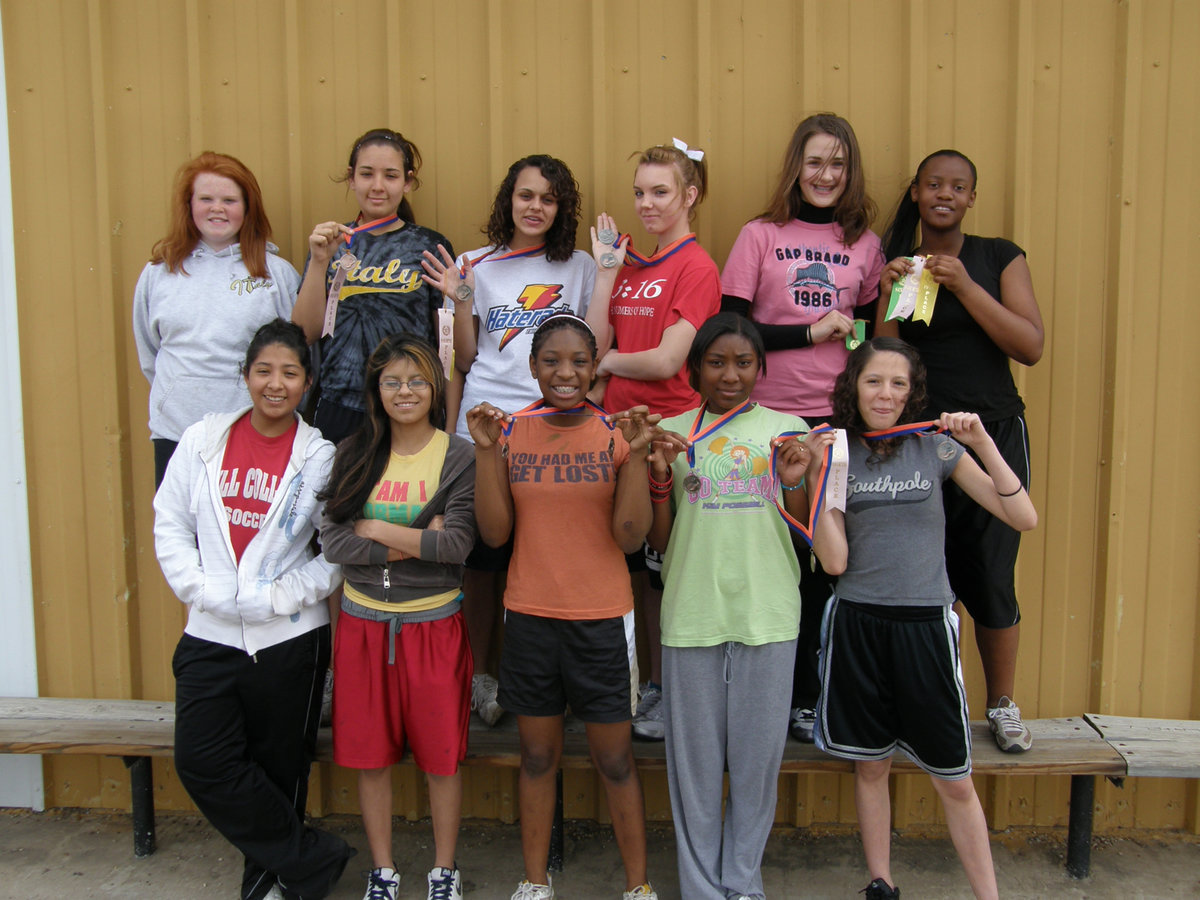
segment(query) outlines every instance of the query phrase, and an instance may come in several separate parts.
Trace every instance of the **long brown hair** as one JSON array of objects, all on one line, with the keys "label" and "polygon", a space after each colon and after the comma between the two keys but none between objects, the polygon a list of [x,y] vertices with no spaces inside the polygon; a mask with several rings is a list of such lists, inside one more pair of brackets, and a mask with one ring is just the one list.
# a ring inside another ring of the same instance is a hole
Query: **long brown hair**
[{"label": "long brown hair", "polygon": [[368,360],[364,380],[365,412],[360,427],[338,445],[327,486],[319,498],[326,502],[326,513],[332,521],[341,523],[359,518],[364,504],[385,470],[391,448],[391,424],[380,395],[379,382],[383,371],[394,361],[404,359],[410,360],[431,386],[430,425],[443,430],[446,423],[446,380],[435,349],[417,335],[397,332],[383,339]]},{"label": "long brown hair", "polygon": [[245,215],[238,237],[242,259],[249,273],[256,278],[267,278],[266,245],[273,233],[263,204],[261,191],[253,173],[236,158],[206,150],[180,167],[176,175],[169,217],[168,234],[153,245],[151,256],[152,263],[165,263],[170,272],[187,274],[183,264],[202,237],[193,219],[191,205],[194,183],[197,176],[207,173],[231,179],[238,185],[243,195]]},{"label": "long brown hair", "polygon": [[799,217],[803,198],[799,183],[803,169],[804,151],[809,138],[818,134],[829,134],[840,143],[845,155],[845,187],[834,208],[834,221],[841,227],[843,243],[847,247],[853,245],[868,228],[876,213],[875,205],[866,192],[861,153],[853,129],[844,118],[830,113],[821,113],[803,119],[794,131],[786,151],[780,173],[780,178],[768,207],[757,218],[779,225],[784,225]]}]

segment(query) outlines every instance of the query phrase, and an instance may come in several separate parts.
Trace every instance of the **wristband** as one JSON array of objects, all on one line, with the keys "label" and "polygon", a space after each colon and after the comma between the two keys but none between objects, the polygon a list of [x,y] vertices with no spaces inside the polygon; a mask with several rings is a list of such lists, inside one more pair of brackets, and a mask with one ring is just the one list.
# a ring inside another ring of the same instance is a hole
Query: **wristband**
[{"label": "wristband", "polygon": [[1001,493],[997,491],[999,497],[1004,498],[1009,498],[1017,495],[1024,489],[1022,485],[1018,485],[1018,488],[1013,491],[1009,493]]}]

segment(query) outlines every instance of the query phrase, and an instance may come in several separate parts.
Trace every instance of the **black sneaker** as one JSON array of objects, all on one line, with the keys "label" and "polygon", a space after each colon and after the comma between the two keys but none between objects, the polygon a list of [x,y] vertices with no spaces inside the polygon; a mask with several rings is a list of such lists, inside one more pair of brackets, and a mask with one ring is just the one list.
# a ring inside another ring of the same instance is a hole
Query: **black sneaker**
[{"label": "black sneaker", "polygon": [[858,893],[865,894],[866,900],[899,900],[900,896],[900,891],[897,887],[891,886],[882,878],[876,878],[865,888]]},{"label": "black sneaker", "polygon": [[812,708],[791,708],[789,719],[789,731],[794,738],[802,743],[814,743],[815,712]]}]

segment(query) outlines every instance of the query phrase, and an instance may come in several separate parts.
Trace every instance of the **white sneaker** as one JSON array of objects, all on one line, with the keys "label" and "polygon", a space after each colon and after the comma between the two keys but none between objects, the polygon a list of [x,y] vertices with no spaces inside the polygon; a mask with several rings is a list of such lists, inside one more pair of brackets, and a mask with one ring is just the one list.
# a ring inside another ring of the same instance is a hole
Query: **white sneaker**
[{"label": "white sneaker", "polygon": [[1020,709],[1005,695],[1000,700],[996,707],[989,708],[986,714],[993,735],[998,747],[1004,752],[1023,752],[1031,748],[1032,735],[1021,719]]},{"label": "white sneaker", "polygon": [[462,882],[460,873],[457,868],[449,869],[442,867],[436,867],[427,874],[428,888],[427,900],[463,900]]},{"label": "white sneaker", "polygon": [[284,900],[284,896],[278,882],[275,882],[271,887],[267,893],[263,896],[262,900]]},{"label": "white sneaker", "polygon": [[497,680],[492,676],[487,674],[475,674],[472,680],[471,707],[489,727],[494,726],[502,716],[504,711],[497,700],[498,688]]},{"label": "white sneaker", "polygon": [[379,867],[368,873],[368,881],[367,890],[362,900],[398,900],[399,892],[399,876],[397,871],[388,867]]},{"label": "white sneaker", "polygon": [[623,900],[658,900],[658,896],[650,884],[648,882],[623,893]]},{"label": "white sneaker", "polygon": [[663,697],[661,688],[648,685],[641,695],[632,724],[633,734],[637,737],[646,740],[662,741],[665,737],[665,726],[663,715],[662,701]]},{"label": "white sneaker", "polygon": [[548,877],[549,883],[544,885],[531,883],[527,880],[520,881],[510,900],[554,900],[555,894],[549,875]]}]

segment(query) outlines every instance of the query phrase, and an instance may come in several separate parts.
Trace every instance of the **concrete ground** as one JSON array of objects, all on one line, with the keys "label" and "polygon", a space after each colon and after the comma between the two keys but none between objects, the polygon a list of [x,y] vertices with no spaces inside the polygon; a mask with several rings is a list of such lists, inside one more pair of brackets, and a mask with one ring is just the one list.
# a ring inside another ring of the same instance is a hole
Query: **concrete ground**
[{"label": "concrete ground", "polygon": [[[0,811],[0,897],[27,899],[108,897],[137,900],[172,898],[237,898],[241,865],[232,848],[199,816],[158,814],[158,852],[143,861],[133,858],[130,820],[127,815],[58,810],[49,812]],[[1160,833],[1117,839],[1099,836],[1093,848],[1091,878],[1075,882],[1064,874],[1065,833],[1011,831],[993,836],[993,850],[1002,897],[1109,898],[1116,900],[1200,896],[1200,837]],[[854,898],[867,881],[856,836],[850,831],[814,833],[781,829],[769,841],[762,870],[768,898]],[[520,876],[519,826],[470,822],[463,827],[458,854],[468,898],[507,900]],[[589,822],[568,822],[565,871],[554,879],[562,900],[618,900],[624,879],[611,830]],[[970,895],[949,840],[906,836],[894,839],[893,871],[905,898],[956,898]],[[431,857],[429,823],[395,823],[396,858],[402,872],[401,898],[424,898],[425,876]],[[362,898],[368,861],[364,836],[357,818],[338,816],[323,819],[324,826],[345,836],[359,850],[332,896],[338,900]],[[648,846],[651,878],[663,900],[679,900],[671,828],[651,825]]]}]

